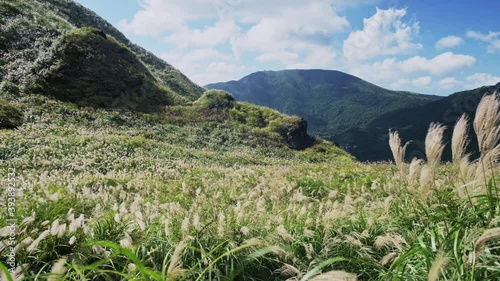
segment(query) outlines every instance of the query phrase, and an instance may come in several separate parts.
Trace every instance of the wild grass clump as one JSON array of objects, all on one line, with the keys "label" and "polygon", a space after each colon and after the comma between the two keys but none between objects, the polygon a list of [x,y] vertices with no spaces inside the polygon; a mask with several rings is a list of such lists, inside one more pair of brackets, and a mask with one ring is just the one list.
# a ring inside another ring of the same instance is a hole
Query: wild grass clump
[{"label": "wild grass clump", "polygon": [[497,147],[500,139],[500,98],[496,93],[491,95],[486,95],[480,102],[477,109],[476,116],[474,120],[474,129],[477,135],[480,153],[484,156]]},{"label": "wild grass clump", "polygon": [[469,139],[468,133],[469,119],[466,114],[463,114],[457,121],[454,127],[452,138],[452,162],[458,163],[466,156],[466,152],[467,146],[470,140]]},{"label": "wild grass clump", "polygon": [[402,142],[397,131],[393,131],[395,132],[389,132],[389,145],[395,161],[395,163],[399,170],[402,176],[405,172],[405,163],[404,165],[405,157],[405,152],[407,147],[409,143],[402,145]]}]

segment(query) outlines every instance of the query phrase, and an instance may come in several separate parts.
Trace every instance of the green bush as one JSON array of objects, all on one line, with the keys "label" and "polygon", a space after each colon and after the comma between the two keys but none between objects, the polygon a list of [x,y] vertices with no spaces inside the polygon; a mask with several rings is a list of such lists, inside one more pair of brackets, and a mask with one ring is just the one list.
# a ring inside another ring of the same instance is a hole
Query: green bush
[{"label": "green bush", "polygon": [[270,130],[284,136],[289,132],[299,129],[300,125],[300,123],[302,120],[300,117],[296,116],[288,116],[284,115],[269,122],[269,126]]},{"label": "green bush", "polygon": [[207,109],[229,109],[234,107],[235,103],[235,99],[228,93],[223,91],[217,90],[209,90],[204,93],[195,103],[199,107]]},{"label": "green bush", "polygon": [[23,119],[23,115],[21,111],[14,105],[3,99],[0,99],[0,128],[4,129],[2,128],[12,129],[22,125]]}]

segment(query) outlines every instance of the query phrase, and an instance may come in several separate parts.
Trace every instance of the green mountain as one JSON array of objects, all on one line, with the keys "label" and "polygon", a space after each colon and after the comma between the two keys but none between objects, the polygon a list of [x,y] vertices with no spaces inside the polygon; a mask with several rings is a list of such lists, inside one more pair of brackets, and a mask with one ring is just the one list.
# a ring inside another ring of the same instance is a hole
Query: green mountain
[{"label": "green mountain", "polygon": [[[451,139],[452,131],[454,125],[460,116],[465,113],[469,116],[470,120],[474,119],[476,109],[482,97],[495,92],[500,92],[500,83],[494,86],[487,86],[467,91],[458,92],[442,99],[408,109],[392,111],[382,115],[372,121],[363,128],[354,128],[344,133],[338,141],[349,144],[351,148],[350,152],[361,160],[383,160],[392,158],[391,153],[387,145],[388,139],[388,130],[398,130],[403,141],[412,141],[407,148],[406,156],[409,161],[414,157],[425,159],[425,139],[427,131],[431,122],[437,122],[445,125],[447,129],[445,132],[445,139]],[[478,149],[476,136],[470,123],[469,132],[471,137],[468,149],[472,154],[473,157],[477,156]],[[451,144],[447,143],[444,153],[443,160],[451,160]]]},{"label": "green mountain", "polygon": [[[274,108],[283,113],[301,116],[308,121],[312,133],[336,142],[345,147],[349,147],[351,143],[351,138],[347,143],[344,134],[356,128],[361,129],[366,128],[372,122],[384,114],[397,110],[406,110],[439,99],[437,96],[433,96],[387,90],[356,77],[339,71],[323,70],[286,70],[282,71],[264,71],[251,74],[238,81],[211,84],[204,86],[209,89],[220,89],[230,92],[236,99]],[[354,155],[363,159],[363,155]]]},{"label": "green mountain", "polygon": [[115,107],[143,111],[155,111],[165,105],[184,104],[199,98],[205,92],[203,88],[193,83],[178,70],[142,48],[132,43],[114,27],[91,11],[76,2],[68,0],[32,0],[28,1],[0,1],[0,77],[3,82],[2,89],[49,95],[64,101],[74,102],[82,106]]}]

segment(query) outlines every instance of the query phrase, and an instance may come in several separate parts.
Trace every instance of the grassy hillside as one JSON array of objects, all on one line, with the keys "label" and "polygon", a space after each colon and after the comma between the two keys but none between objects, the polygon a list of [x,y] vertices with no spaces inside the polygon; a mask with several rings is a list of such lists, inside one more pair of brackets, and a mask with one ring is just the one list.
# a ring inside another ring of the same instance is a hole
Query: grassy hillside
[{"label": "grassy hillside", "polygon": [[[498,145],[492,154],[483,150],[481,162],[464,162],[441,165],[437,162],[365,165],[354,161],[333,145],[322,141],[303,151],[290,150],[276,134],[272,121],[289,118],[274,111],[245,103],[223,102],[232,99],[222,94],[208,93],[192,106],[174,106],[165,112],[151,114],[85,109],[38,95],[17,98],[4,93],[3,97],[24,111],[24,123],[16,130],[0,129],[1,177],[15,183],[9,185],[11,192],[1,192],[0,201],[5,202],[15,194],[15,213],[11,214],[6,207],[0,209],[1,264],[0,270],[14,276],[24,276],[28,279],[89,280],[283,280],[291,278],[307,280],[422,280],[441,277],[450,280],[498,280],[499,187]],[[16,222],[15,249],[8,244],[12,219]],[[439,159],[439,144],[450,140],[432,137],[429,144],[438,150],[433,157]],[[16,264],[10,266],[8,255],[15,251]],[[491,112],[489,120],[500,120],[500,114]]]},{"label": "grassy hillside", "polygon": [[[71,89],[64,93],[64,100],[75,100],[71,96],[80,95],[87,99],[90,91],[95,95],[103,92],[133,89],[121,97],[116,93],[111,94],[110,100],[96,102],[107,106],[118,98],[124,99],[118,102],[119,108],[125,103],[132,104],[132,110],[137,106],[138,96],[145,95],[144,104],[140,104],[147,112],[153,103],[164,104],[170,101],[195,100],[203,93],[204,89],[194,84],[175,68],[141,48],[133,44],[117,30],[93,12],[70,0],[61,0],[41,1],[36,0],[24,1],[13,0],[0,2],[1,23],[0,28],[0,76],[2,80],[1,89],[14,85],[24,91],[28,91],[35,84],[42,84],[40,80],[47,79],[59,82],[59,88],[64,88],[78,70],[84,72],[81,85],[72,84],[73,93],[69,93]],[[98,29],[102,32],[101,37],[93,36],[89,29],[77,29],[82,27]],[[41,91],[45,93],[54,92],[59,96],[58,88],[42,87]],[[119,65],[124,67],[121,74],[113,65]],[[124,79],[125,71],[131,71],[129,79]],[[104,58],[103,65],[100,66],[94,62]],[[96,79],[102,78],[101,83],[96,83]],[[84,92],[77,92],[79,85]],[[88,104],[87,100],[82,104]]]},{"label": "grassy hillside", "polygon": [[155,78],[136,56],[128,49],[101,31],[91,28],[81,28],[72,30],[61,36],[53,46],[51,54],[37,63],[33,70],[37,75],[36,79],[28,84],[26,91],[32,93],[38,93],[54,97],[60,100],[76,103],[81,106],[92,106],[106,108],[121,108],[145,112],[158,111],[165,105],[184,104],[188,101],[157,82]]},{"label": "grassy hillside", "polygon": [[438,99],[438,97],[391,91],[372,84],[353,76],[337,71],[315,70],[286,70],[284,71],[266,71],[254,73],[239,80],[222,83],[209,84],[205,87],[212,89],[219,89],[231,92],[236,99],[274,108],[281,112],[300,116],[308,121],[312,133],[336,141],[344,132],[353,128],[363,128],[369,123],[385,113],[399,109],[405,109],[424,104],[430,101]]},{"label": "grassy hillside", "polygon": [[[0,1],[0,33],[2,86],[0,90],[0,174],[3,184],[0,194],[0,280],[152,280],[156,281],[191,280],[301,280],[499,280],[500,238],[500,165],[500,97],[488,96],[477,109],[475,128],[479,137],[478,161],[470,161],[464,153],[466,140],[470,137],[460,122],[454,135],[454,162],[443,164],[439,162],[446,140],[443,127],[432,125],[426,138],[427,159],[404,163],[405,150],[398,133],[391,133],[389,143],[396,163],[362,164],[333,144],[307,135],[307,124],[301,117],[285,115],[273,109],[238,101],[227,92],[216,90],[201,92],[197,86],[182,78],[169,76],[168,67],[156,68],[138,51],[92,13],[69,1]],[[81,21],[103,25],[99,28],[78,26]]]},{"label": "grassy hillside", "polygon": [[[388,129],[398,130],[403,140],[413,142],[409,144],[407,157],[409,161],[414,157],[423,158],[425,154],[425,138],[428,126],[432,122],[438,122],[443,124],[448,127],[444,135],[449,139],[451,136],[453,127],[462,114],[467,114],[472,120],[475,116],[475,112],[481,98],[485,95],[500,91],[500,83],[495,86],[482,87],[474,90],[459,92],[439,100],[423,105],[414,108],[389,112],[375,119],[366,126],[360,129],[356,128],[349,131],[340,136],[339,142],[348,144],[352,148],[348,150],[360,160],[384,160],[391,157],[391,153],[386,144],[388,140],[387,133]],[[471,132],[472,137],[468,149],[472,154],[473,157],[477,157],[478,148],[476,138],[473,130],[472,125],[467,129]],[[451,160],[451,144],[449,141],[445,148],[443,159],[447,161]]]},{"label": "grassy hillside", "polygon": [[92,27],[101,30],[115,38],[130,49],[149,69],[162,84],[176,93],[193,100],[198,98],[203,93],[204,89],[190,81],[186,76],[173,66],[164,61],[142,47],[131,42],[118,30],[95,13],[72,0],[46,0],[47,3],[57,10],[57,14],[76,27]]}]

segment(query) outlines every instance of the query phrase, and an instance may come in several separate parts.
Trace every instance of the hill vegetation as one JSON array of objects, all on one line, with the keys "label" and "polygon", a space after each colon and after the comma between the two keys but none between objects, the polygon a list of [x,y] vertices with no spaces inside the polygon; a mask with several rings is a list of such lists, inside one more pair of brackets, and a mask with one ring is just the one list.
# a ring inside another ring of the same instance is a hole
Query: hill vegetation
[{"label": "hill vegetation", "polygon": [[[29,95],[18,98],[4,95],[25,112],[24,123],[16,130],[0,130],[0,154],[5,161],[1,163],[4,179],[14,168],[18,194],[16,198],[16,265],[8,275],[66,280],[167,280],[176,279],[193,280],[279,280],[293,278],[305,280],[341,276],[347,280],[420,280],[442,276],[449,279],[494,280],[499,276],[496,268],[500,202],[498,194],[498,145],[482,152],[481,161],[471,162],[467,159],[444,165],[439,163],[443,139],[438,126],[425,143],[435,151],[424,166],[422,159],[405,164],[403,143],[392,136],[397,166],[390,164],[363,164],[354,161],[331,143],[319,141],[312,147],[301,151],[292,150],[272,137],[272,126],[257,128],[235,119],[232,112],[253,112],[254,116],[283,116],[275,111],[244,103],[237,103],[231,108],[201,110],[197,105],[171,107],[164,113],[139,113],[80,108],[39,95]],[[10,234],[7,208],[0,209],[0,235],[5,241]],[[498,139],[498,115],[487,111],[485,124],[494,124],[487,131]],[[2,257],[12,248],[3,244]],[[2,192],[2,202],[8,195]],[[1,261],[8,267],[8,259]],[[494,111],[494,105],[485,107]]]},{"label": "hill vegetation", "polygon": [[21,111],[16,106],[9,102],[3,99],[0,99],[0,128],[5,129],[11,129],[16,128],[21,125],[22,125],[23,119],[23,115]]}]

